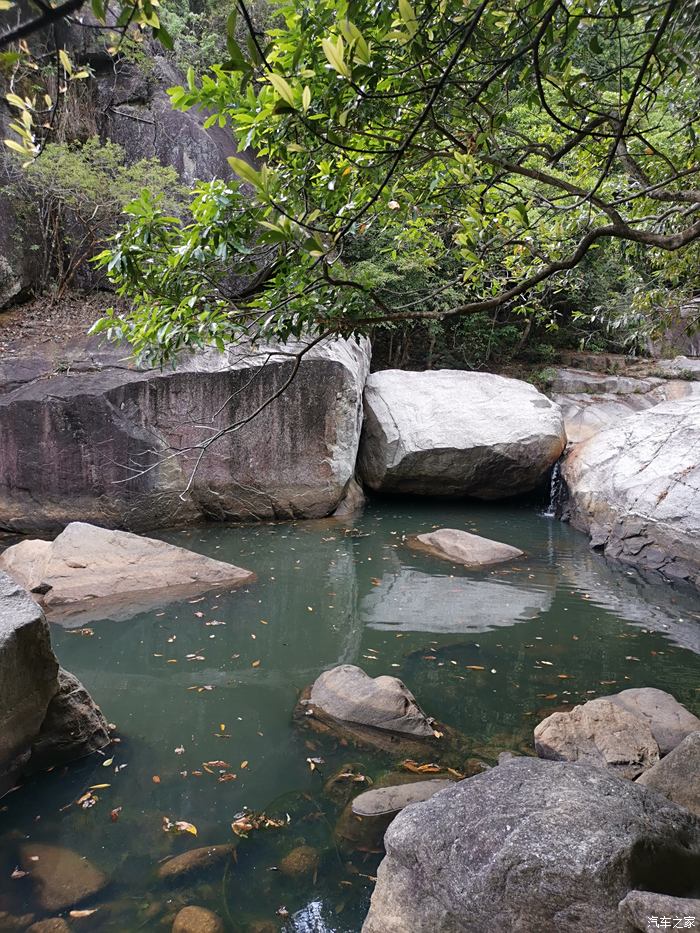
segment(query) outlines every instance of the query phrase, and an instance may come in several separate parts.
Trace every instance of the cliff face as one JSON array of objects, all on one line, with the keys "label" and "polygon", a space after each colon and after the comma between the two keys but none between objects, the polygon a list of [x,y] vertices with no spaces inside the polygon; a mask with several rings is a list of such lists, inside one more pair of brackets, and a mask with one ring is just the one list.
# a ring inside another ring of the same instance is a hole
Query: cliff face
[{"label": "cliff face", "polygon": [[[167,89],[184,82],[184,77],[166,57],[161,47],[153,41],[145,42],[136,54],[130,50],[115,57],[107,52],[106,45],[110,40],[88,13],[82,13],[80,24],[57,28],[57,45],[66,48],[75,64],[90,65],[95,77],[74,84],[74,100],[61,116],[60,139],[80,139],[96,134],[103,142],[111,141],[123,147],[127,163],[131,164],[145,158],[156,158],[164,165],[174,167],[184,184],[231,175],[227,157],[237,152],[231,132],[215,126],[205,130],[203,125],[207,115],[197,111],[177,112],[171,109]],[[41,261],[37,233],[14,203],[8,188],[12,175],[18,171],[18,163],[5,147],[0,146],[0,310],[31,295],[39,279]],[[0,139],[8,136],[7,126],[13,115],[4,98],[8,88],[0,73]],[[31,40],[39,46],[47,42],[47,37],[39,35]]]}]

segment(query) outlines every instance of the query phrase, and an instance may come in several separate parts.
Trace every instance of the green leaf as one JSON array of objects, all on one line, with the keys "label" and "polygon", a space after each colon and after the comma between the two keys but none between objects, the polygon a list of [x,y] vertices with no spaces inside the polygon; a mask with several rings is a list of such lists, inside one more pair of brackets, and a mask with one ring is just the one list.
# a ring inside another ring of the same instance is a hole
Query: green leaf
[{"label": "green leaf", "polygon": [[311,103],[312,96],[310,86],[305,86],[302,93],[302,104],[304,112],[307,112]]},{"label": "green leaf", "polygon": [[262,174],[257,171],[248,163],[241,159],[234,157],[229,157],[227,160],[234,172],[243,180],[258,188],[262,187]]},{"label": "green leaf", "polygon": [[295,100],[294,93],[290,85],[282,76],[272,73],[268,75],[268,80],[278,94],[290,107],[295,108]]}]

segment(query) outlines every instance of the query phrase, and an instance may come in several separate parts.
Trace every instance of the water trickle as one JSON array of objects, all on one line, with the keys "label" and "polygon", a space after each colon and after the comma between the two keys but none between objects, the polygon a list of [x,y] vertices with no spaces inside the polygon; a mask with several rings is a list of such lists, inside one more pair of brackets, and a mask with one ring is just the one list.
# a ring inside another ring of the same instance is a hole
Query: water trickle
[{"label": "water trickle", "polygon": [[542,514],[547,517],[557,517],[558,513],[562,504],[563,486],[561,475],[561,461],[559,460],[553,466],[550,476],[550,481],[549,502]]}]

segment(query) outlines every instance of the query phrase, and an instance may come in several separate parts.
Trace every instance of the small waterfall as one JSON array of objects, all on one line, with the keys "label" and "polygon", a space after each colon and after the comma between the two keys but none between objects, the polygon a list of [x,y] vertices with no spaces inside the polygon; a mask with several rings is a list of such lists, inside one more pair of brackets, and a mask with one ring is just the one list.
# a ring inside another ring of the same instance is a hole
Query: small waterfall
[{"label": "small waterfall", "polygon": [[554,465],[551,472],[550,479],[549,502],[542,514],[547,517],[557,517],[557,511],[561,503],[562,485],[560,459]]}]

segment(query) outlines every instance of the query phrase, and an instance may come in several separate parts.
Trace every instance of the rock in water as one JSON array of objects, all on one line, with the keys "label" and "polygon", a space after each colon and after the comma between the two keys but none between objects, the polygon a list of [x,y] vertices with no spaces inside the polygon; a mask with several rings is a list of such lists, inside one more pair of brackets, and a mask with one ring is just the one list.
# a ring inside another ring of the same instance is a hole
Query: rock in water
[{"label": "rock in water", "polygon": [[382,861],[363,933],[480,933],[485,930],[531,933],[536,930],[560,933],[632,933],[632,926],[621,926],[617,906],[632,887],[651,885],[682,896],[696,883],[700,867],[700,819],[643,788],[592,767],[518,757],[499,767],[468,779],[422,803],[409,807],[397,816],[385,834],[386,857]]},{"label": "rock in water", "polygon": [[35,594],[51,618],[78,616],[81,622],[103,617],[112,609],[122,610],[122,617],[136,614],[153,604],[206,590],[217,585],[235,586],[254,581],[253,572],[156,540],[121,531],[114,531],[74,521],[54,541],[26,540],[7,549],[0,557],[0,567]]},{"label": "rock in water", "polygon": [[670,694],[658,688],[631,688],[608,697],[611,701],[647,723],[658,745],[661,757],[666,755],[692,733],[700,730],[700,719],[691,713]]},{"label": "rock in water", "polygon": [[475,569],[515,559],[523,556],[523,552],[517,548],[470,533],[454,529],[441,529],[428,533],[408,536],[406,540],[410,547],[456,564],[461,564],[469,569]]},{"label": "rock in water", "polygon": [[166,880],[176,881],[195,873],[224,863],[233,859],[236,847],[234,844],[224,844],[196,848],[177,855],[160,865],[158,869],[158,876]]},{"label": "rock in water", "polygon": [[362,479],[372,490],[442,496],[472,496],[489,501],[533,490],[563,451],[566,441],[560,409],[528,383],[491,374],[444,370],[421,372],[390,370],[371,374],[365,387],[365,420],[358,461]]},{"label": "rock in water", "polygon": [[41,610],[16,583],[0,571],[0,796],[11,787],[29,760],[33,744],[45,719],[48,707],[58,688],[58,665],[51,646],[48,625]]},{"label": "rock in water", "polygon": [[32,755],[27,767],[29,773],[66,763],[86,756],[105,747],[111,742],[107,721],[83,685],[75,676],[61,668],[58,674],[59,689],[49,704],[46,715],[38,735],[33,744]]},{"label": "rock in water", "polygon": [[[329,516],[338,505],[354,472],[362,420],[362,394],[370,358],[369,341],[329,340],[309,349],[308,342],[202,351],[180,358],[175,369],[144,370],[123,365],[129,349],[122,346],[100,349],[91,341],[61,349],[68,373],[56,371],[55,359],[13,357],[0,365],[0,526],[17,532],[56,531],[75,520],[139,531],[208,519],[249,520]],[[201,444],[215,430],[239,422],[245,422],[210,447],[193,474]],[[289,386],[295,363],[291,355],[307,351]],[[190,453],[171,457],[172,452],[185,449]]]},{"label": "rock in water", "polygon": [[609,769],[621,777],[633,779],[659,761],[658,746],[647,723],[606,698],[598,698],[576,707],[569,712],[555,712],[539,723],[534,731],[535,748],[539,757],[552,760],[586,763],[596,767]]},{"label": "rock in water", "polygon": [[318,868],[320,862],[318,851],[314,848],[307,845],[297,847],[288,853],[279,863],[279,869],[284,875],[294,878],[299,878],[308,875],[314,875]]},{"label": "rock in water", "polygon": [[20,848],[21,867],[30,874],[38,901],[43,909],[50,912],[60,912],[82,902],[95,895],[105,888],[108,882],[107,877],[87,860],[74,851],[63,847],[34,843],[25,843]]},{"label": "rock in water", "polygon": [[178,912],[172,926],[172,933],[224,933],[225,928],[223,922],[219,916],[209,909],[197,906],[187,906]]},{"label": "rock in water", "polygon": [[672,581],[685,580],[700,587],[700,459],[697,454],[700,443],[700,396],[693,396],[658,405],[625,418],[572,449],[563,462],[562,475],[567,487],[569,516],[573,525],[589,533],[593,547],[603,550],[606,556],[648,570],[657,571]]},{"label": "rock in water", "polygon": [[675,803],[688,809],[700,817],[700,731],[689,735],[663,759],[639,777],[638,783],[657,791]]},{"label": "rock in water", "polygon": [[318,706],[328,715],[340,720],[413,736],[433,737],[434,733],[430,720],[419,707],[413,695],[398,678],[383,675],[373,679],[358,667],[346,664],[338,666],[320,675],[313,685],[310,698],[310,706]]}]

